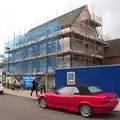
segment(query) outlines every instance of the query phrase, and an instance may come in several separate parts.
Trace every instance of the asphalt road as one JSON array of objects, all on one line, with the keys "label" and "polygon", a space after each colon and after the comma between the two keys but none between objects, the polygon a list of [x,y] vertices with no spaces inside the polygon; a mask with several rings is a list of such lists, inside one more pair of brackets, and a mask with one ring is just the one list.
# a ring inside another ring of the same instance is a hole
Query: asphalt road
[{"label": "asphalt road", "polygon": [[120,120],[120,112],[113,112],[109,114],[101,115],[96,115],[92,118],[87,119],[82,117],[77,114],[69,112],[66,112],[62,110],[46,109],[41,109],[35,100],[19,97],[7,95],[3,95],[1,96],[0,97],[0,120]]}]

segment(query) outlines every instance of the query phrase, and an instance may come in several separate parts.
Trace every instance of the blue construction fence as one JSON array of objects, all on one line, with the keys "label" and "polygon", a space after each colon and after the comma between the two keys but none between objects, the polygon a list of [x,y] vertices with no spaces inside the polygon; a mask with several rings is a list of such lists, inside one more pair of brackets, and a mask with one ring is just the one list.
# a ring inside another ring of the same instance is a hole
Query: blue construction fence
[{"label": "blue construction fence", "polygon": [[120,65],[111,65],[109,66],[98,66],[94,67],[96,66],[86,67],[75,68],[65,69],[60,69],[56,70],[55,79],[56,88],[61,88],[59,87],[66,86],[68,84],[84,84],[93,85],[97,86],[106,92],[112,92],[117,94],[120,99]]}]

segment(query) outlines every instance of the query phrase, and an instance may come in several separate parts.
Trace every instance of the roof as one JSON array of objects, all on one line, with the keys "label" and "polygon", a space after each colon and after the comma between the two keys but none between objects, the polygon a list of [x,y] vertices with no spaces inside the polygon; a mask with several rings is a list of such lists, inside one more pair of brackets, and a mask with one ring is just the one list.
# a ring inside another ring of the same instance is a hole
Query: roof
[{"label": "roof", "polygon": [[29,32],[33,30],[37,29],[41,27],[54,21],[54,20],[58,20],[60,23],[60,25],[64,25],[65,21],[69,23],[70,24],[72,24],[80,14],[83,10],[85,6],[86,5],[83,6],[78,8],[65,14],[60,16],[45,23],[34,28],[29,31]]},{"label": "roof", "polygon": [[110,46],[109,47],[105,49],[105,57],[116,57],[120,56],[120,37],[119,39],[109,40],[108,43]]},{"label": "roof", "polygon": [[75,94],[88,95],[92,94],[94,93],[90,93],[92,92],[88,89],[89,85],[83,84],[79,84],[75,85],[70,85],[68,86],[77,87],[79,91],[80,92]]},{"label": "roof", "polygon": [[68,85],[67,87],[88,87],[90,85],[84,84],[76,84],[72,85]]}]

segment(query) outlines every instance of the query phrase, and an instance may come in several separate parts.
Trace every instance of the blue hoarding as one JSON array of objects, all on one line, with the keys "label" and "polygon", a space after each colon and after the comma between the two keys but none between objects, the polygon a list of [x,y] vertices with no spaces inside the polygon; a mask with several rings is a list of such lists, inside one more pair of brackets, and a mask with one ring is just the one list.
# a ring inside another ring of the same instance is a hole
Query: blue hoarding
[{"label": "blue hoarding", "polygon": [[59,87],[66,86],[67,84],[67,72],[75,72],[75,78],[76,84],[85,84],[94,85],[99,87],[105,91],[106,92],[112,92],[117,93],[117,94],[120,98],[120,65],[113,65],[115,66],[111,65],[113,66],[102,66],[90,67],[76,68],[66,69],[62,69],[56,70],[56,79],[55,77],[56,88],[61,88]]}]

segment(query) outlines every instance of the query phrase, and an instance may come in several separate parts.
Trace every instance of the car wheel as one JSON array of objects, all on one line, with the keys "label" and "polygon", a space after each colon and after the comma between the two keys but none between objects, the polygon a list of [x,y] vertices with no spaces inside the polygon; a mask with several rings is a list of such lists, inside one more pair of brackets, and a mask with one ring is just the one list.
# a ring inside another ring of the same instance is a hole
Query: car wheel
[{"label": "car wheel", "polygon": [[79,111],[82,116],[87,118],[92,116],[93,115],[93,111],[91,107],[92,106],[90,106],[86,104],[82,104],[84,105],[80,105]]},{"label": "car wheel", "polygon": [[47,107],[47,103],[46,99],[42,97],[40,100],[40,107],[42,108],[46,108]]}]

